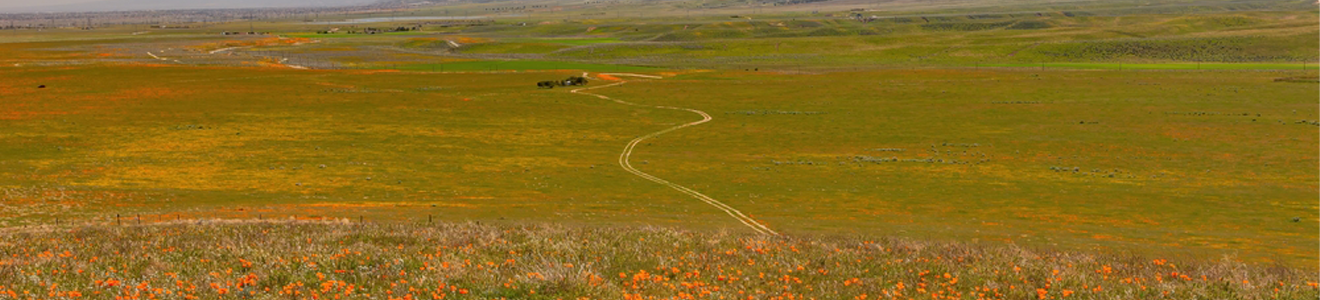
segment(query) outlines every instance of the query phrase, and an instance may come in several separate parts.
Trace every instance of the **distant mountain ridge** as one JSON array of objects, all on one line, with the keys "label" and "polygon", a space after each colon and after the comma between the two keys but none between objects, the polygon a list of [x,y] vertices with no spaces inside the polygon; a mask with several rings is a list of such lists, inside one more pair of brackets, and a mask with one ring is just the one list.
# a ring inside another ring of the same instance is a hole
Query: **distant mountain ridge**
[{"label": "distant mountain ridge", "polygon": [[283,7],[316,7],[361,5],[379,2],[375,0],[225,0],[221,1],[211,0],[98,0],[84,3],[50,4],[40,5],[17,5],[0,2],[0,13],[64,12],[117,11],[148,10],[205,9],[258,8]]}]

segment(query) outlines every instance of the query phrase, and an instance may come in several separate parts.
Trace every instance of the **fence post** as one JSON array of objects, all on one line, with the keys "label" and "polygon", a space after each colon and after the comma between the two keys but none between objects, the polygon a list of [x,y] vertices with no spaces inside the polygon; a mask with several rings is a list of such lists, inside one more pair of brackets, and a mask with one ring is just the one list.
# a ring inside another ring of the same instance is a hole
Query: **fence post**
[{"label": "fence post", "polygon": [[141,214],[137,215],[136,216],[137,225],[141,225],[141,219],[140,215]]},{"label": "fence post", "polygon": [[115,221],[117,226],[122,226],[121,218],[119,214],[116,214]]}]

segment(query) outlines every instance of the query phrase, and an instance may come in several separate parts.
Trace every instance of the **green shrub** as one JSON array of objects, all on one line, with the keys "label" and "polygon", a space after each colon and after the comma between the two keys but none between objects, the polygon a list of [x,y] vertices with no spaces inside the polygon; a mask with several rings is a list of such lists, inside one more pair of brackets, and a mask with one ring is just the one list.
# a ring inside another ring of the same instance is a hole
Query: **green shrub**
[{"label": "green shrub", "polygon": [[1046,56],[1067,60],[1109,60],[1123,58],[1134,58],[1158,60],[1241,62],[1280,60],[1285,58],[1282,53],[1277,54],[1261,53],[1255,49],[1259,43],[1256,38],[1238,37],[1229,38],[1203,38],[1179,39],[1103,41],[1072,43],[1043,44],[1030,51]]},{"label": "green shrub", "polygon": [[1020,21],[1006,28],[1010,30],[1030,30],[1052,28],[1053,26],[1046,22],[1040,21]]}]

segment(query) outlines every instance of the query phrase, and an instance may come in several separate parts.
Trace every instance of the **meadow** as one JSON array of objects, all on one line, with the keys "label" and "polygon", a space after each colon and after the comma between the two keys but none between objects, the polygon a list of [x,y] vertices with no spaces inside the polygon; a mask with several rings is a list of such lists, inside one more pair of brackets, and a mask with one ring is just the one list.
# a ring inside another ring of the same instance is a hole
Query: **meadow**
[{"label": "meadow", "polygon": [[661,69],[649,67],[582,63],[558,61],[540,61],[526,60],[498,61],[486,60],[484,61],[466,61],[430,64],[409,64],[393,66],[387,69],[393,69],[411,71],[430,71],[434,72],[463,71],[542,70],[580,70],[594,72],[621,72],[656,71]]},{"label": "meadow", "polygon": [[1304,274],[1278,268],[1262,268],[1230,261],[1185,264],[1181,261],[1031,250],[1019,247],[934,243],[901,239],[821,238],[779,238],[729,233],[698,233],[662,228],[576,229],[559,226],[493,226],[470,223],[402,224],[296,221],[251,222],[204,221],[140,226],[77,228],[54,231],[2,232],[0,266],[0,298],[259,299],[874,299],[1315,299],[1317,283]]},{"label": "meadow", "polygon": [[[1316,261],[1313,194],[1317,114],[1312,84],[1274,81],[1316,71],[1033,71],[1011,70],[902,70],[804,75],[760,72],[688,72],[657,80],[635,80],[597,93],[638,103],[702,108],[716,119],[698,130],[663,136],[639,146],[632,160],[640,169],[705,192],[784,232],[896,234],[940,239],[982,239],[1081,249],[1104,249],[1308,264]],[[7,226],[48,222],[57,217],[106,220],[112,212],[180,217],[337,216],[364,214],[370,218],[537,221],[577,224],[662,224],[712,228],[737,225],[700,203],[622,171],[614,160],[627,139],[697,118],[690,113],[628,107],[560,90],[537,90],[532,83],[581,74],[573,71],[468,74],[161,66],[92,66],[5,69],[4,162]],[[92,76],[116,80],[89,81]]]},{"label": "meadow", "polygon": [[[883,298],[938,297],[1006,299],[1315,298],[1320,267],[1320,183],[1320,99],[1316,7],[1297,1],[1166,1],[1134,10],[1135,1],[1015,2],[972,1],[867,3],[838,1],[774,6],[730,2],[588,3],[508,15],[489,13],[492,23],[424,24],[421,31],[373,35],[308,35],[329,28],[297,18],[219,23],[178,30],[144,30],[138,26],[0,32],[0,236],[0,298],[147,296],[214,299],[240,292],[259,299],[293,296],[516,298]],[[627,162],[636,169],[717,199],[781,235],[761,236],[720,209],[620,168],[621,151],[640,136]],[[587,74],[590,94],[535,87],[535,83]],[[412,14],[452,16],[502,4],[461,2],[450,9],[417,7]],[[270,35],[219,36],[253,27]],[[658,135],[652,134],[704,119],[710,121]],[[346,19],[380,17],[378,12],[338,16]]]}]

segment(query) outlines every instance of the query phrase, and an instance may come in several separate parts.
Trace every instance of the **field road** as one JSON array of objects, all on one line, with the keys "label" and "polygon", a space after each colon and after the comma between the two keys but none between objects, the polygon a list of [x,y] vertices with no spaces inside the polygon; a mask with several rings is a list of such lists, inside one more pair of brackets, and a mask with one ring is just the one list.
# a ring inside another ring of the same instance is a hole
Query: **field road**
[{"label": "field road", "polygon": [[246,46],[244,47],[231,47],[223,48],[211,51],[207,54],[215,54],[221,52],[223,52],[235,49],[243,48],[247,48]]},{"label": "field road", "polygon": [[[602,95],[584,92],[581,91],[617,86],[627,83],[624,79],[616,83],[594,87],[574,89],[569,92],[593,96],[625,105],[654,108],[689,111],[701,115],[704,119],[697,121],[683,124],[636,138],[630,141],[620,155],[618,161],[620,166],[628,172],[651,181],[667,186],[700,200],[725,212],[729,215],[745,225],[761,234],[778,235],[778,233],[763,225],[739,211],[721,202],[694,190],[668,181],[638,170],[631,165],[629,159],[636,145],[644,140],[683,128],[697,125],[713,120],[710,115],[702,111],[693,109],[664,106],[654,106],[638,104],[615,99]],[[614,76],[631,76],[632,74],[609,73]]]}]

